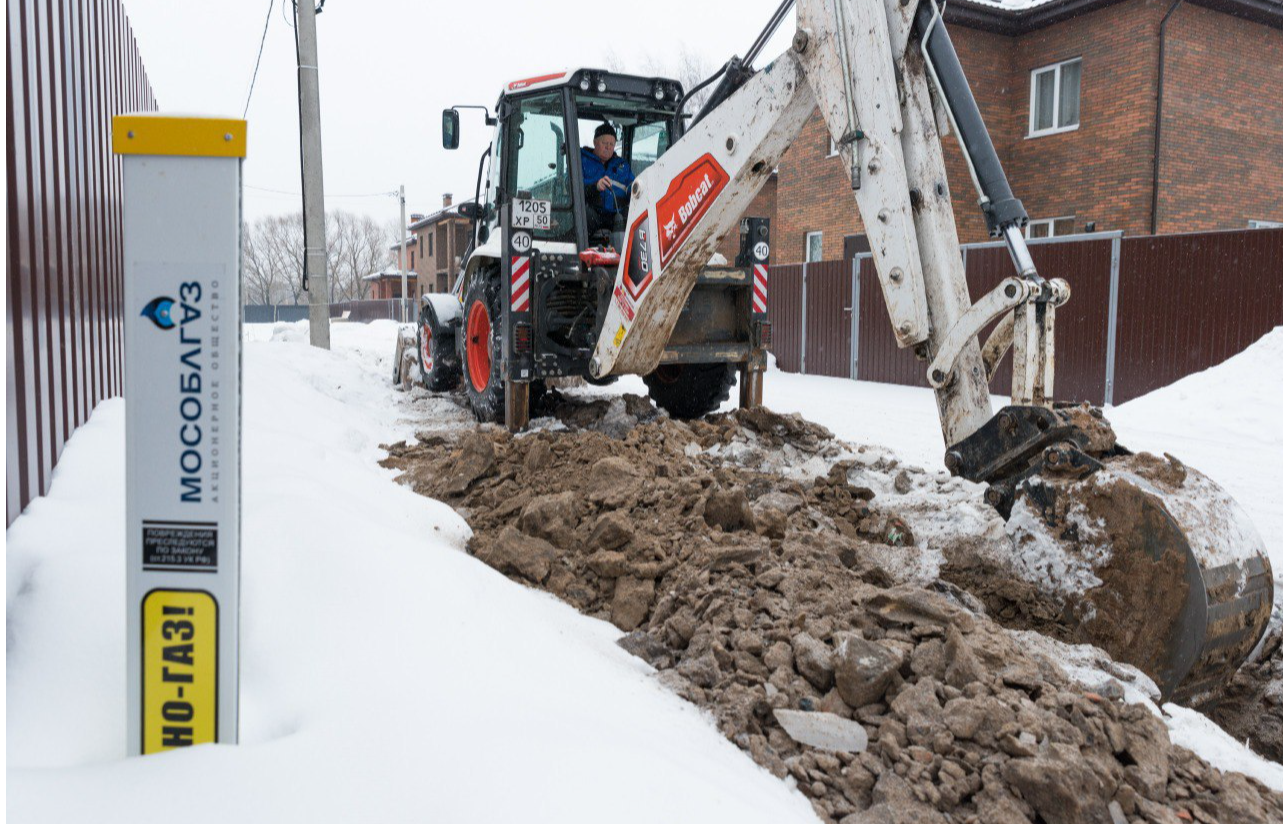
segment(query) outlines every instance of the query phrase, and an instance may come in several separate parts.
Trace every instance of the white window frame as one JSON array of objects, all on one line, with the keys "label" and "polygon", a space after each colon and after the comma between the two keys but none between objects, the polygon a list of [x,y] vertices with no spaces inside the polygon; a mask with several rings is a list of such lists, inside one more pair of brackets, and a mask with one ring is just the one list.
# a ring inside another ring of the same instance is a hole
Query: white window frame
[{"label": "white window frame", "polygon": [[[1057,221],[1068,220],[1072,220],[1077,216],[1073,215],[1067,215],[1052,218],[1032,219],[1027,222],[1024,232],[1026,239],[1041,239],[1057,237],[1055,233],[1055,226]],[[1032,234],[1032,230],[1035,225],[1047,227],[1048,234],[1040,238],[1033,238]]]},{"label": "white window frame", "polygon": [[828,154],[825,156],[829,158],[837,156],[839,154],[836,142],[833,138],[831,132],[828,138],[829,146]]},{"label": "white window frame", "polygon": [[1082,58],[1078,57],[1035,69],[1030,72],[1030,85],[1028,131],[1027,138],[1070,132],[1079,129],[1082,117],[1081,107],[1082,99],[1082,75],[1080,70],[1079,79],[1079,122],[1069,126],[1056,126],[1039,130],[1035,128],[1037,84],[1037,77],[1049,71],[1053,72],[1052,97],[1053,124],[1059,115],[1060,77],[1062,67],[1074,63],[1082,63]]},{"label": "white window frame", "polygon": [[1248,220],[1248,228],[1255,229],[1270,229],[1283,228],[1283,221],[1259,220]]},{"label": "white window frame", "polygon": [[[804,262],[818,262],[822,260],[823,248],[823,231],[812,231],[805,234]],[[811,241],[812,236],[819,238],[820,246],[820,257],[814,261],[810,259]]]}]

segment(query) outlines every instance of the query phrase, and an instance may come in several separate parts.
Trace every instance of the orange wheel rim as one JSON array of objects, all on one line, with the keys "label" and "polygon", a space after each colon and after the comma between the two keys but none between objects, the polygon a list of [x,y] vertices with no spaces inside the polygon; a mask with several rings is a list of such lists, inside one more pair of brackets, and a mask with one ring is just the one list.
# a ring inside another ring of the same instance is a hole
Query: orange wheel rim
[{"label": "orange wheel rim", "polygon": [[469,379],[476,392],[483,392],[488,387],[491,371],[490,341],[491,331],[491,321],[485,305],[479,300],[472,303],[467,320],[467,350]]},{"label": "orange wheel rim", "polygon": [[431,328],[427,323],[423,323],[421,329],[421,356],[425,372],[431,372],[433,365],[431,350]]}]

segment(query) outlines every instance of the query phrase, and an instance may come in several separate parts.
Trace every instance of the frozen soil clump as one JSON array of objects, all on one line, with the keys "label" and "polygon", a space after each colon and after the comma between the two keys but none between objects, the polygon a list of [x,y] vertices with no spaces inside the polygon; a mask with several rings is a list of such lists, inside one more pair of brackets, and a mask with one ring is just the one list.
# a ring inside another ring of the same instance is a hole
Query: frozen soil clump
[{"label": "frozen soil clump", "polygon": [[[1057,656],[996,624],[977,597],[940,577],[941,567],[982,544],[1003,541],[1002,525],[965,483],[900,466],[885,452],[842,444],[815,423],[758,409],[682,423],[655,413],[646,398],[627,397],[588,404],[554,399],[555,419],[537,420],[532,432],[515,437],[497,427],[421,435],[417,444],[394,444],[384,465],[402,470],[401,481],[460,509],[475,532],[468,551],[513,579],[552,592],[585,613],[611,621],[626,633],[620,646],[651,663],[663,683],[713,714],[721,731],[761,765],[808,796],[821,820],[849,824],[876,822],[1092,823],[1265,822],[1283,820],[1283,797],[1248,777],[1220,771],[1170,741],[1164,723],[1143,706],[1121,702],[1125,684],[1108,677],[1088,690],[1057,666]],[[1115,675],[1144,690],[1144,676],[1115,664]]]}]

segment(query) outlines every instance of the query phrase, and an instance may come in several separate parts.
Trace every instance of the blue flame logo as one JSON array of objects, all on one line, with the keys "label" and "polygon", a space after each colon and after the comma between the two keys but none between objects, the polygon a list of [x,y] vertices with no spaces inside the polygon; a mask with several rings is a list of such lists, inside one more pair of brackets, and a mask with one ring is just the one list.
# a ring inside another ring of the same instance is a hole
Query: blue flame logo
[{"label": "blue flame logo", "polygon": [[153,299],[142,310],[141,315],[150,319],[158,328],[167,330],[174,327],[175,323],[171,316],[172,308],[175,302],[172,298],[161,296]]}]

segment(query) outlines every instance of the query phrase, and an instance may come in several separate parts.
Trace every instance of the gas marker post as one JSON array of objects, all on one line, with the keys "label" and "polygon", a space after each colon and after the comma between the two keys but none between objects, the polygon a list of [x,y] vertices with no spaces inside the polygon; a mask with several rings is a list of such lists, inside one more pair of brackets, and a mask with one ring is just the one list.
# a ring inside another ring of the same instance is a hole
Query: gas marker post
[{"label": "gas marker post", "polygon": [[126,453],[128,753],[147,754],[204,743],[236,744],[238,724],[238,651],[240,534],[241,234],[242,163],[247,145],[245,120],[167,116],[151,113],[116,116],[113,121],[113,151],[123,157],[123,191]]}]

